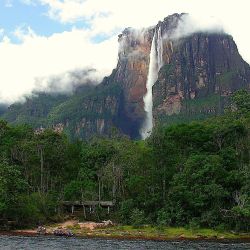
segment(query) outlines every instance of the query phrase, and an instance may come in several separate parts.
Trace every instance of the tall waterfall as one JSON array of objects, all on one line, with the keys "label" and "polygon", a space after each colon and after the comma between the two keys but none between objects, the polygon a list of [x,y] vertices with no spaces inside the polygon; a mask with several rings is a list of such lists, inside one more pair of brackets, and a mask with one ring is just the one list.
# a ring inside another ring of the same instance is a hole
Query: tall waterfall
[{"label": "tall waterfall", "polygon": [[162,35],[161,26],[160,26],[157,33],[157,58],[158,66],[158,70],[157,75],[160,69],[163,65],[163,44]]},{"label": "tall waterfall", "polygon": [[153,106],[152,93],[152,88],[158,77],[158,73],[163,63],[163,44],[162,40],[161,27],[159,27],[155,32],[153,38],[151,46],[150,56],[149,69],[148,73],[146,86],[147,90],[147,92],[143,99],[144,101],[144,109],[146,113],[146,116],[142,127],[140,131],[141,136],[143,140],[150,136],[153,126],[153,117],[152,110]]}]

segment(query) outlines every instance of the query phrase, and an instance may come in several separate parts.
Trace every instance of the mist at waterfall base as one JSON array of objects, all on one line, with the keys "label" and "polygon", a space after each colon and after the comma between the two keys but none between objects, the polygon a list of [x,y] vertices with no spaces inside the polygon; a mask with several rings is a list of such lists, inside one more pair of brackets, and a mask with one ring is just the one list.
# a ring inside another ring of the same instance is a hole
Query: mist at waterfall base
[{"label": "mist at waterfall base", "polygon": [[143,99],[144,101],[144,109],[146,113],[146,116],[142,127],[140,131],[141,136],[143,140],[150,136],[153,126],[153,103],[152,88],[158,77],[158,73],[163,63],[163,47],[162,34],[161,27],[159,27],[159,28],[155,30],[151,46],[150,57],[149,67],[146,86],[147,91],[146,94]]}]

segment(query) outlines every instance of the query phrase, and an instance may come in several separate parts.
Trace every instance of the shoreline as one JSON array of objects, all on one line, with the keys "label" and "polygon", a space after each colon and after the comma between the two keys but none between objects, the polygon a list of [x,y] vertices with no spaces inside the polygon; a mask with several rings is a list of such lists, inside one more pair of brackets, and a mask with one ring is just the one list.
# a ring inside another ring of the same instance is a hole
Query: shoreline
[{"label": "shoreline", "polygon": [[180,235],[180,236],[171,237],[166,235],[154,235],[150,236],[146,235],[112,235],[108,233],[106,234],[98,234],[98,232],[78,233],[74,233],[74,236],[70,237],[64,236],[55,236],[51,231],[43,235],[37,233],[36,230],[13,230],[9,231],[0,231],[0,236],[6,235],[7,236],[13,236],[36,237],[52,237],[50,236],[56,237],[71,238],[96,239],[109,239],[124,240],[128,240],[163,241],[202,241],[217,242],[228,243],[226,242],[235,243],[250,243],[250,235],[245,236],[243,235],[235,236],[235,238],[225,237],[218,237],[214,236],[210,237],[206,236],[198,236],[196,235],[192,237],[184,236]]}]

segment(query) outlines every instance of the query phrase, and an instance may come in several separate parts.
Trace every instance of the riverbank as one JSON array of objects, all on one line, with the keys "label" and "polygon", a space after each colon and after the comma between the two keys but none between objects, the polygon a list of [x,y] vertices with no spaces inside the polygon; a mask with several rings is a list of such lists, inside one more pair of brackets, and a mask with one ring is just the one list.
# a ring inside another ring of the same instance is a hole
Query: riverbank
[{"label": "riverbank", "polygon": [[[99,223],[92,222],[88,222],[80,223],[77,221],[70,220],[65,222],[46,226],[46,235],[53,235],[53,231],[58,228],[63,229],[68,229],[72,231],[76,237],[99,238],[127,239],[159,240],[216,240],[224,241],[228,240],[233,241],[239,241],[250,242],[250,233],[223,232],[211,229],[189,229],[181,227],[176,228],[168,227],[162,227],[144,226],[140,228],[135,228],[131,226],[123,226],[117,225],[113,226],[101,227]],[[15,230],[8,232],[2,233],[7,234],[16,235],[33,236],[37,235],[36,229],[29,229],[27,230]]]}]

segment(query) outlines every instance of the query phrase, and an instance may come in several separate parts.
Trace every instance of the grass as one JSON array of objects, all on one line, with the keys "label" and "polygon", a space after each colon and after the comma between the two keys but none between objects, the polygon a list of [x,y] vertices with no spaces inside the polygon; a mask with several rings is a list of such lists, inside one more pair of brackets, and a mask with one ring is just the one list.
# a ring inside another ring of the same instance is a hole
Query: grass
[{"label": "grass", "polygon": [[233,239],[250,238],[250,234],[238,234],[231,232],[223,232],[211,229],[190,229],[182,227],[162,227],[144,226],[139,228],[135,228],[132,226],[117,226],[113,227],[91,230],[72,228],[72,230],[76,235],[81,236],[103,237],[126,238],[130,238],[157,239],[161,240],[176,239]]},{"label": "grass", "polygon": [[[149,225],[145,225],[141,227],[137,228],[132,226],[124,225],[119,225],[111,227],[103,228],[97,228],[93,230],[86,228],[80,228],[79,224],[72,226],[67,226],[67,229],[70,229],[76,236],[83,237],[93,237],[125,239],[133,239],[156,240],[200,240],[245,240],[250,241],[250,232],[246,233],[237,233],[226,231],[217,230],[204,228],[194,229],[183,227],[167,227],[163,226],[159,227]],[[54,224],[46,226],[48,233],[53,233],[54,228],[55,229],[62,224]],[[30,233],[24,230],[18,232],[21,233]]]}]

